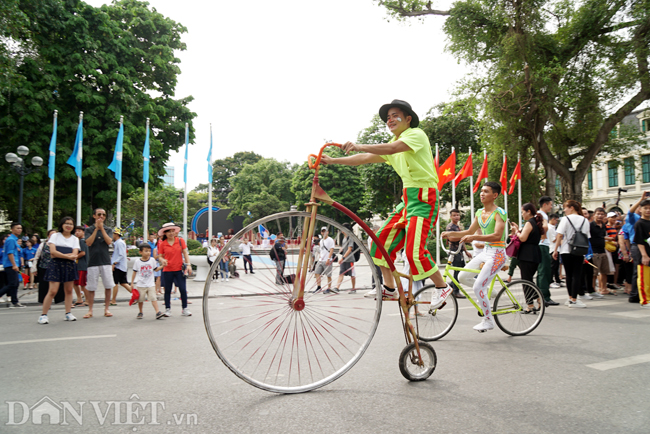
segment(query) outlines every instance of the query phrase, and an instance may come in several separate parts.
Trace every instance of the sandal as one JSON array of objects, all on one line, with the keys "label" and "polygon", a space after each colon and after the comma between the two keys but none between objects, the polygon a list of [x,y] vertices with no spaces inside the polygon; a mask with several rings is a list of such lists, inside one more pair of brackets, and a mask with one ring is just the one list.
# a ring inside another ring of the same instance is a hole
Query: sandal
[{"label": "sandal", "polygon": [[84,315],[83,318],[85,319],[92,318],[93,316],[93,314],[92,313],[88,313]]},{"label": "sandal", "polygon": [[110,312],[105,312],[104,315],[106,317],[113,317],[113,314]]},{"label": "sandal", "polygon": [[117,303],[112,302],[108,305],[113,306],[117,306]]},{"label": "sandal", "polygon": [[77,302],[72,306],[75,307],[83,307],[85,304],[82,302]]}]

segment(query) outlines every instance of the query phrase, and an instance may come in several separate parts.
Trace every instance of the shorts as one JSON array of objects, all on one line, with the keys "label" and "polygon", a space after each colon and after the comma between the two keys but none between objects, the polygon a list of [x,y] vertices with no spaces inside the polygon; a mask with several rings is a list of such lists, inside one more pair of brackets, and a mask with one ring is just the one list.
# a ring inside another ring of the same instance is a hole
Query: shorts
[{"label": "shorts", "polygon": [[[393,263],[395,261],[397,252],[404,248],[415,281],[423,280],[437,272],[438,268],[431,254],[427,249],[427,243],[429,235],[438,218],[438,192],[436,188],[403,188],[402,201],[376,234]],[[373,240],[370,253],[375,264],[384,267],[389,267],[387,262]]]},{"label": "shorts", "polygon": [[354,267],[354,262],[341,262],[340,265],[339,275],[344,276],[342,275],[352,276],[352,274]]},{"label": "shorts", "polygon": [[127,273],[128,272],[120,270],[116,268],[112,270],[113,278],[115,285],[120,284],[128,284]]},{"label": "shorts", "polygon": [[87,274],[87,290],[93,292],[97,290],[98,283],[100,275],[105,289],[112,289],[115,285],[113,280],[112,269],[112,265],[103,265],[101,266],[94,266],[88,267]]},{"label": "shorts", "polygon": [[149,301],[153,301],[157,300],[157,296],[155,290],[155,286],[153,287],[146,287],[142,288],[138,287],[137,289],[138,289],[140,295],[137,303],[141,303],[145,302],[145,298]]},{"label": "shorts", "polygon": [[332,275],[332,262],[328,265],[326,265],[326,261],[319,261],[316,266],[315,270],[315,274],[320,275],[326,275],[327,277],[331,277]]},{"label": "shorts", "polygon": [[79,270],[78,273],[79,279],[74,281],[74,285],[85,287],[87,284],[87,271],[85,271]]},{"label": "shorts", "polygon": [[609,268],[609,259],[607,253],[594,253],[592,260],[593,265],[596,266],[601,274],[606,275],[613,274]]}]

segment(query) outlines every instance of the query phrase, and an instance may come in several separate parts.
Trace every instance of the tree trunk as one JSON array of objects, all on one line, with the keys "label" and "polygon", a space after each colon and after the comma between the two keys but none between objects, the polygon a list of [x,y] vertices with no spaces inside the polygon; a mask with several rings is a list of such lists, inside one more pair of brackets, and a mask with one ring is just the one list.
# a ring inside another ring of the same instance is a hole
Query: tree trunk
[{"label": "tree trunk", "polygon": [[546,173],[545,188],[546,195],[554,199],[556,195],[556,183],[555,185],[556,174],[550,165],[543,165]]}]

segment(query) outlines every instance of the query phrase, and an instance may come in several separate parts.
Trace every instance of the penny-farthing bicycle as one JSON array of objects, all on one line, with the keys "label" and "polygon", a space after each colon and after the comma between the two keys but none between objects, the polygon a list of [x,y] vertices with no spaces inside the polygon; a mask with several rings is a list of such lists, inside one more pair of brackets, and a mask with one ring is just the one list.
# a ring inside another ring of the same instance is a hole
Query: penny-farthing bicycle
[{"label": "penny-farthing bicycle", "polygon": [[[336,144],[326,144],[317,155],[308,156],[309,167],[315,170],[311,196],[305,212],[293,211],[274,214],[251,223],[230,239],[213,264],[209,277],[215,273],[220,262],[230,249],[237,250],[241,243],[260,239],[260,232],[283,233],[288,240],[284,264],[271,260],[269,245],[255,246],[253,250],[253,273],[244,273],[243,267],[239,267],[240,278],[225,282],[208,278],[204,287],[203,310],[205,327],[214,350],[225,365],[240,378],[257,388],[280,393],[296,393],[309,391],[329,384],[350,370],[366,351],[378,326],[382,307],[382,297],[364,298],[365,289],[370,289],[370,276],[365,275],[352,289],[353,275],[362,263],[366,265],[375,282],[381,281],[364,242],[338,222],[318,214],[318,207],[323,203],[334,207],[355,221],[377,244],[397,282],[398,300],[406,344],[399,358],[400,372],[410,381],[426,380],[436,368],[436,353],[429,343],[418,341],[417,318],[414,326],[409,317],[409,309],[413,306],[412,277],[398,272],[376,236],[362,220],[344,206],[334,201],[319,185],[318,175],[322,152],[328,146],[341,146]],[[333,264],[330,285],[325,271],[320,277],[322,289],[318,291],[312,256],[312,238],[326,227],[331,237],[340,241],[344,235],[350,237],[360,252],[360,259],[352,271],[339,276],[337,263]],[[408,278],[409,288],[402,288],[400,277]],[[342,289],[337,292],[325,290],[338,286]]]}]

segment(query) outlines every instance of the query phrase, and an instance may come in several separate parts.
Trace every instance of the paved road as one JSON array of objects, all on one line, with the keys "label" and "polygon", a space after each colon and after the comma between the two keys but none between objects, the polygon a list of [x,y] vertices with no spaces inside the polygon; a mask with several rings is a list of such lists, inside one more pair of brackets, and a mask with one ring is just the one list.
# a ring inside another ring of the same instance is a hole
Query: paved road
[{"label": "paved road", "polygon": [[[201,299],[193,298],[194,317],[179,317],[180,301],[173,301],[175,316],[156,322],[150,305],[145,306],[145,320],[135,320],[136,309],[123,303],[112,309],[116,317],[62,322],[63,306],[55,306],[50,314],[51,325],[42,326],[35,324],[41,309],[34,305],[23,309],[0,308],[0,366],[5,367],[0,392],[0,432],[40,433],[89,432],[101,425],[109,432],[371,433],[414,432],[458,433],[475,432],[518,433],[647,433],[650,425],[650,314],[621,296],[588,302],[588,309],[572,310],[563,306],[549,308],[541,326],[531,336],[512,338],[497,330],[481,335],[470,329],[479,319],[462,301],[458,322],[449,335],[434,344],[439,364],[429,381],[409,384],[398,371],[398,356],[404,344],[396,304],[385,304],[379,329],[367,353],[349,373],[321,390],[299,395],[275,395],[249,386],[230,373],[215,355],[206,337],[200,313]],[[40,415],[48,411],[65,418],[65,423],[45,416],[38,425]],[[555,300],[565,301],[564,288],[554,291]],[[198,296],[201,285],[191,284],[190,292]],[[23,409],[28,409],[24,424]]]}]

